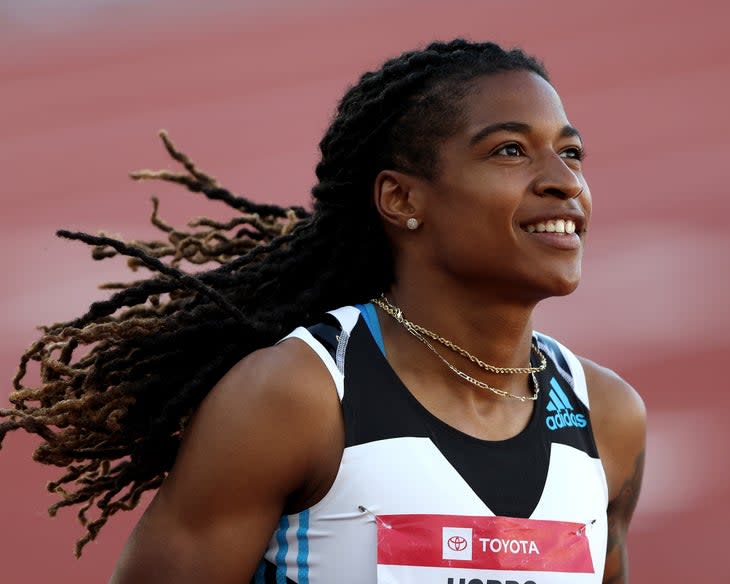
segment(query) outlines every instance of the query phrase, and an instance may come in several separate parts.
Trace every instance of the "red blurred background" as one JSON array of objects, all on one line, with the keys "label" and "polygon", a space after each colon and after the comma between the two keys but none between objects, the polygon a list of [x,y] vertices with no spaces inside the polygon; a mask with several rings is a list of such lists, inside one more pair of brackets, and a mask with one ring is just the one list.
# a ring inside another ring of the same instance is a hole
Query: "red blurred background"
[{"label": "red blurred background", "polygon": [[[92,263],[85,245],[55,240],[54,229],[104,230],[131,238],[151,235],[149,194],[162,196],[162,218],[174,223],[226,210],[177,188],[128,182],[127,171],[147,167],[172,167],[155,135],[161,127],[205,169],[233,190],[267,202],[306,203],[317,157],[316,145],[340,96],[361,72],[406,49],[457,36],[521,46],[545,60],[573,124],[580,128],[588,149],[586,169],[594,197],[594,218],[582,285],[572,297],[547,302],[540,310],[538,325],[579,352],[617,370],[642,392],[649,410],[649,443],[644,489],[630,537],[633,583],[725,581],[726,527],[730,521],[727,411],[730,401],[724,361],[730,354],[727,300],[730,295],[728,164],[730,149],[730,43],[725,29],[729,10],[720,1],[573,3],[402,0],[278,2],[213,0],[203,3],[127,0],[0,0],[0,146],[2,266],[0,368],[6,394],[20,354],[35,337],[34,325],[72,318],[106,294],[95,289],[96,283],[128,277],[122,261]],[[55,500],[43,487],[59,473],[31,462],[33,437],[10,435],[0,455],[0,583],[105,582],[139,512],[116,516],[78,562],[72,558],[73,543],[83,532],[68,509],[51,521],[44,510]]]}]

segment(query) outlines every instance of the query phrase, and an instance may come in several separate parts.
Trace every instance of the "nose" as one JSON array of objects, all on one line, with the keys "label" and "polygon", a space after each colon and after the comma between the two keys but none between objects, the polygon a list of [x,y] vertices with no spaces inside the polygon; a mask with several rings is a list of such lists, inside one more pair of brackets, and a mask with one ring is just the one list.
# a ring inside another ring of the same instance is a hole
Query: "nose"
[{"label": "nose", "polygon": [[576,198],[581,195],[585,187],[585,184],[580,174],[571,169],[563,158],[554,152],[547,156],[539,174],[536,178],[533,185],[533,189],[536,194],[541,197],[552,196],[564,199],[571,199]]}]

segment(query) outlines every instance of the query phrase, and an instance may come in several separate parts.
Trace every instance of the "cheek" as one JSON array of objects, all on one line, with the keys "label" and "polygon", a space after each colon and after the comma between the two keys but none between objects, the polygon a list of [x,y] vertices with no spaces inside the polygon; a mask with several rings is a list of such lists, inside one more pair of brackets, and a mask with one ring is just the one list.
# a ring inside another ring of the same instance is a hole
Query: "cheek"
[{"label": "cheek", "polygon": [[503,172],[474,164],[469,166],[461,165],[458,170],[442,176],[429,195],[433,197],[428,203],[429,215],[433,218],[437,232],[437,238],[442,245],[470,246],[479,248],[482,254],[489,254],[504,247],[505,242],[515,240],[514,225],[516,213],[522,201],[523,187],[514,183],[519,182],[512,172]]},{"label": "cheek", "polygon": [[592,212],[592,198],[590,192],[587,188],[581,196],[580,203],[583,209],[584,213],[586,217],[586,225],[589,225]]},{"label": "cheek", "polygon": [[435,230],[433,242],[435,253],[445,262],[459,264],[471,264],[474,269],[483,270],[485,266],[494,266],[510,255],[510,251],[515,244],[516,236],[513,221],[515,209],[512,200],[506,200],[495,193],[472,193],[467,197],[455,197],[440,208],[440,220],[434,226]]}]

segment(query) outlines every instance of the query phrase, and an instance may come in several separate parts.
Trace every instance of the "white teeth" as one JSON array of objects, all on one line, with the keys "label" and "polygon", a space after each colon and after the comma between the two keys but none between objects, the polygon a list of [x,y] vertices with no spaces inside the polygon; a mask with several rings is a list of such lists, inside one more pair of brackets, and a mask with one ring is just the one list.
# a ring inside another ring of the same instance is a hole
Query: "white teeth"
[{"label": "white teeth", "polygon": [[525,226],[524,229],[529,233],[541,233],[545,232],[552,233],[560,233],[571,234],[575,233],[576,225],[574,221],[569,219],[556,219]]}]

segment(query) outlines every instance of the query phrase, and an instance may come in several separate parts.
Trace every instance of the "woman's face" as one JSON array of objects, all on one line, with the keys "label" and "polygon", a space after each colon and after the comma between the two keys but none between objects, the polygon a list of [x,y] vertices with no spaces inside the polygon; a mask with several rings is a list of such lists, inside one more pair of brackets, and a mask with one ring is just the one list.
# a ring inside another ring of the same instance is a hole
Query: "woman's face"
[{"label": "woman's face", "polygon": [[438,148],[438,177],[421,183],[422,197],[420,246],[428,262],[462,282],[476,281],[488,284],[488,289],[514,299],[538,300],[545,297],[570,293],[578,285],[585,233],[591,210],[591,199],[582,168],[582,142],[576,130],[570,125],[558,95],[552,86],[536,74],[521,71],[500,73],[479,78],[463,104],[463,127]]}]

